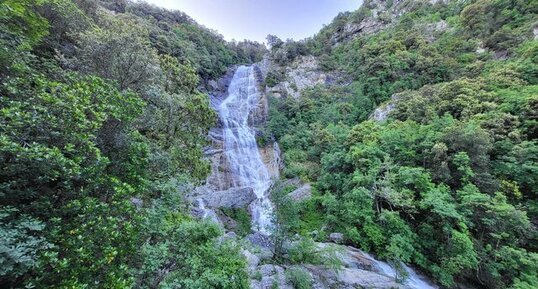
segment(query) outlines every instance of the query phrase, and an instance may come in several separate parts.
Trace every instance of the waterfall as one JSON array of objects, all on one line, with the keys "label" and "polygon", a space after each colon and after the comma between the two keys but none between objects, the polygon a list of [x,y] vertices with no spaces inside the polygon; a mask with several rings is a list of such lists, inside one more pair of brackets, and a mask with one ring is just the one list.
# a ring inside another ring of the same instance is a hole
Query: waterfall
[{"label": "waterfall", "polygon": [[231,171],[233,187],[251,187],[258,198],[251,204],[250,209],[252,215],[253,227],[264,233],[268,233],[271,228],[273,208],[268,197],[271,180],[269,173],[263,161],[257,145],[254,128],[248,126],[249,115],[257,110],[260,96],[253,66],[240,66],[235,73],[228,88],[228,96],[216,108],[223,126],[224,153]]}]

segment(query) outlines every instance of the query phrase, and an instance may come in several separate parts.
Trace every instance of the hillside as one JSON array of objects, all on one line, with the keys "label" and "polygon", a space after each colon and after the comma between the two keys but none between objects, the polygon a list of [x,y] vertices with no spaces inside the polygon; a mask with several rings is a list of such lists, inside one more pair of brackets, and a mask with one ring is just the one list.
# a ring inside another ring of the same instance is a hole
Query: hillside
[{"label": "hillside", "polygon": [[495,288],[529,289],[538,287],[538,4],[537,0],[366,0],[358,10],[341,14],[312,37],[295,42],[268,35],[267,46],[253,41],[230,42],[182,12],[166,10],[143,2],[123,0],[3,0],[0,7],[0,288],[278,288],[282,289],[375,288]]},{"label": "hillside", "polygon": [[[265,52],[265,46],[252,42],[228,43],[219,35],[203,27],[181,12],[169,11],[146,4],[123,1],[66,0],[34,1],[7,0],[0,3],[0,79],[0,197],[0,288],[154,288],[159,285],[238,288],[247,284],[244,262],[235,244],[214,242],[221,232],[214,224],[194,221],[181,198],[185,191],[206,178],[210,168],[201,151],[207,143],[206,135],[216,118],[206,95],[200,92],[208,81],[224,73],[231,64],[257,62]],[[227,277],[233,274],[238,275],[236,281]]]},{"label": "hillside", "polygon": [[332,232],[343,232],[347,242],[394,262],[415,263],[446,288],[466,284],[482,288],[534,288],[536,284],[538,206],[536,202],[537,159],[536,126],[538,86],[536,1],[385,1],[366,1],[358,11],[342,14],[311,39],[295,42],[272,38],[271,67],[267,84],[271,110],[268,128],[282,147],[286,176],[313,184],[313,197],[301,209],[301,221],[296,232],[319,232],[317,239],[323,240]]}]

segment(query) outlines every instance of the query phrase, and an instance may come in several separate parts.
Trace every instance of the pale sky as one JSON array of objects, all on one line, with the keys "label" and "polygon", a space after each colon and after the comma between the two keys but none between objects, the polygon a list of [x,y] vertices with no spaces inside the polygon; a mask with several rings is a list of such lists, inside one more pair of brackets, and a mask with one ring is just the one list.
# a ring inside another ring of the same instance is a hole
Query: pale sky
[{"label": "pale sky", "polygon": [[217,31],[224,36],[226,40],[240,40],[247,39],[265,42],[265,37],[269,34],[275,34],[283,40],[290,38],[299,40],[313,35],[321,29],[324,24],[329,24],[334,17],[340,12],[357,10],[363,0],[228,0],[144,0],[161,7],[183,11],[193,18],[200,24]]}]

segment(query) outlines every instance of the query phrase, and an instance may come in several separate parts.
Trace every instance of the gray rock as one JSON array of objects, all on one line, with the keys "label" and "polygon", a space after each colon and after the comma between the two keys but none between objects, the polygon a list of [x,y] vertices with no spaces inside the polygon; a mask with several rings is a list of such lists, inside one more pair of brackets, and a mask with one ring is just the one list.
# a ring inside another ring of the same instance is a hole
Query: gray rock
[{"label": "gray rock", "polygon": [[336,255],[341,262],[343,267],[348,268],[356,269],[360,269],[382,273],[381,271],[377,271],[377,268],[373,260],[362,251],[356,248],[349,246],[338,245],[333,243],[317,243],[317,246],[321,249],[332,247],[336,253]]},{"label": "gray rock", "polygon": [[221,221],[224,226],[225,229],[227,230],[234,231],[236,228],[237,230],[238,225],[237,221],[227,216],[222,213],[219,213],[218,216],[219,220]]},{"label": "gray rock", "polygon": [[387,103],[383,104],[377,108],[375,110],[370,117],[372,119],[379,122],[380,121],[385,121],[388,117],[391,112],[396,108],[396,105],[399,100],[399,96],[395,93]]},{"label": "gray rock", "polygon": [[344,239],[344,235],[341,233],[331,233],[329,236],[330,241],[334,242],[335,243],[339,244],[343,243]]},{"label": "gray rock", "polygon": [[131,203],[137,208],[141,208],[143,207],[143,203],[144,203],[142,199],[136,198],[134,197],[130,199]]},{"label": "gray rock", "polygon": [[276,265],[267,264],[259,267],[258,268],[262,275],[262,279],[260,283],[260,288],[264,289],[268,289],[273,288],[274,283],[278,284],[278,289],[294,289],[287,281],[285,275],[285,271],[283,267]]},{"label": "gray rock", "polygon": [[208,208],[245,208],[257,198],[252,188],[232,188],[225,191],[210,192],[206,194],[201,196],[196,197],[203,200]]},{"label": "gray rock", "polygon": [[331,270],[320,266],[304,265],[304,268],[308,270],[314,278],[314,282],[317,288],[335,288],[344,289],[367,288],[378,288],[382,289],[397,288],[402,288],[400,284],[396,283],[394,279],[390,277],[382,275],[369,271],[358,269],[348,268],[344,268],[337,271]]},{"label": "gray rock", "polygon": [[237,239],[237,235],[233,232],[229,232],[221,236],[217,239],[219,243],[222,243],[229,240],[233,240]]},{"label": "gray rock", "polygon": [[260,262],[260,258],[249,251],[247,250],[242,250],[242,254],[244,255],[247,260],[249,271],[255,271]]},{"label": "gray rock", "polygon": [[245,238],[253,245],[261,248],[272,249],[273,247],[273,243],[271,237],[263,234],[259,232],[255,232],[249,235]]},{"label": "gray rock", "polygon": [[[332,84],[341,78],[339,74],[325,72],[320,67],[319,62],[315,56],[300,56],[289,66],[285,67],[285,80],[281,82],[273,87],[267,89],[273,96],[277,97],[290,96],[294,98],[299,98],[303,89],[319,85],[328,85]],[[275,67],[273,69],[280,69]]]},{"label": "gray rock", "polygon": [[288,195],[291,199],[297,202],[302,202],[310,198],[311,198],[312,193],[311,192],[311,185],[309,184],[304,184],[304,185],[293,191]]},{"label": "gray rock", "polygon": [[209,80],[211,81],[208,81],[208,86],[211,91],[215,91],[219,89],[219,85],[217,81],[213,80]]}]

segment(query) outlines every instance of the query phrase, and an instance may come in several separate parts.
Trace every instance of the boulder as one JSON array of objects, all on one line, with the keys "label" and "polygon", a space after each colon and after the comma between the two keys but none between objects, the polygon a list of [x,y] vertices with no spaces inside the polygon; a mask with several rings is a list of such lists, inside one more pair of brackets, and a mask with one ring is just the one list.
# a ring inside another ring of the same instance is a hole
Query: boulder
[{"label": "boulder", "polygon": [[344,268],[337,271],[331,270],[321,266],[308,265],[304,265],[304,268],[308,270],[314,278],[314,282],[316,288],[335,288],[344,289],[367,288],[377,288],[381,289],[398,288],[403,288],[400,284],[396,283],[394,279],[390,277],[378,274],[373,272],[360,269],[348,268]]},{"label": "boulder", "polygon": [[242,252],[242,253],[245,257],[246,258],[249,270],[250,271],[255,270],[257,266],[258,266],[260,262],[260,258],[256,255],[247,250],[243,249]]},{"label": "boulder", "polygon": [[344,235],[341,233],[331,233],[329,236],[330,241],[335,243],[339,244],[343,243],[344,239]]},{"label": "boulder", "polygon": [[262,248],[272,249],[273,247],[273,243],[271,237],[266,235],[259,232],[255,232],[249,235],[245,238],[253,245]]},{"label": "boulder", "polygon": [[283,267],[276,265],[267,264],[259,267],[258,268],[262,276],[262,278],[259,284],[261,289],[273,288],[274,284],[277,284],[279,289],[295,289],[286,281],[285,271]]},{"label": "boulder", "polygon": [[311,185],[309,184],[305,184],[293,191],[288,195],[293,201],[298,202],[302,202],[310,198],[312,194],[311,191]]},{"label": "boulder", "polygon": [[210,192],[202,196],[197,197],[203,199],[207,207],[214,208],[245,208],[257,198],[252,188],[245,187],[243,188],[233,188],[224,191]]},{"label": "boulder", "polygon": [[336,252],[338,259],[342,262],[342,266],[346,268],[350,268],[366,270],[373,271],[379,273],[383,273],[380,271],[378,271],[376,266],[374,262],[371,257],[362,251],[356,248],[349,246],[345,246],[339,245],[332,243],[317,243],[318,248],[325,248],[330,246],[334,248]]}]

